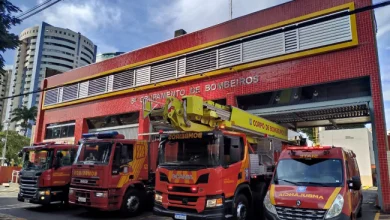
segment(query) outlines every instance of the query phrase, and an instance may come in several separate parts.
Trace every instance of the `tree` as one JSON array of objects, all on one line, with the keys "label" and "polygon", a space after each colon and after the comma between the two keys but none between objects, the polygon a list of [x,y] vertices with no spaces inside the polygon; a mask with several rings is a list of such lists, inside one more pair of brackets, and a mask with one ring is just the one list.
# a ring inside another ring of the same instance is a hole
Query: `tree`
[{"label": "tree", "polygon": [[[19,159],[18,155],[19,151],[25,146],[29,146],[30,144],[30,139],[26,137],[19,135],[18,132],[9,130],[9,131],[6,131],[0,132],[0,140],[5,140],[6,135],[7,137],[7,144],[6,157],[7,161],[11,161],[13,158],[16,164],[20,164],[22,162],[20,157]],[[1,141],[0,143],[1,149],[1,153],[4,146],[5,142]],[[6,133],[8,132],[8,136]]]},{"label": "tree", "polygon": [[314,133],[313,128],[302,128],[297,130],[299,131],[297,132],[305,133],[307,135],[307,139],[310,140],[314,141]]},{"label": "tree", "polygon": [[36,120],[37,112],[37,108],[38,107],[34,106],[28,109],[28,108],[24,106],[21,108],[13,109],[11,122],[17,122],[21,121],[20,127],[21,126],[24,130],[24,136],[26,136],[27,132],[28,129],[32,127],[32,125],[28,122],[30,121],[34,121]]},{"label": "tree", "polygon": [[[21,22],[21,20],[16,18],[12,15],[10,14],[20,12],[22,11],[19,8],[15,6],[7,0],[0,0],[0,51],[4,53],[7,49],[13,49],[17,48],[20,43],[18,35],[8,32],[12,25],[13,27]],[[0,56],[0,74],[3,75],[5,74],[4,65],[5,60],[4,59],[1,53]]]}]

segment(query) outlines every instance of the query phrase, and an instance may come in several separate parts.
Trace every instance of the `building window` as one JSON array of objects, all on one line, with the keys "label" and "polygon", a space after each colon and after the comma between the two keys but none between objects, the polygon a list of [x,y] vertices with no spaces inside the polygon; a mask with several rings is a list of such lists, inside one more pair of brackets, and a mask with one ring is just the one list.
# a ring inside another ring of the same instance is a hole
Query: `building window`
[{"label": "building window", "polygon": [[74,137],[75,123],[75,121],[69,121],[71,122],[67,122],[52,124],[48,124],[46,127],[45,139],[54,139],[61,138]]},{"label": "building window", "polygon": [[130,113],[126,113],[124,114],[107,116],[95,118],[87,119],[87,122],[89,129],[95,129],[109,127],[121,126],[126,125],[137,124],[139,119],[139,112],[132,112]]}]

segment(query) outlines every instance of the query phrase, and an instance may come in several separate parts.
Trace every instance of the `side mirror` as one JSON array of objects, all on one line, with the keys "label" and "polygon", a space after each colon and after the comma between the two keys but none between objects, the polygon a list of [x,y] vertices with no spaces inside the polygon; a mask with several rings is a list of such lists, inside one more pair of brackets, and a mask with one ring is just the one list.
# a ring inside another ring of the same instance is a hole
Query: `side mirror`
[{"label": "side mirror", "polygon": [[362,185],[361,182],[361,180],[359,176],[354,176],[351,178],[353,179],[348,181],[348,185],[349,189],[356,190],[360,190]]}]

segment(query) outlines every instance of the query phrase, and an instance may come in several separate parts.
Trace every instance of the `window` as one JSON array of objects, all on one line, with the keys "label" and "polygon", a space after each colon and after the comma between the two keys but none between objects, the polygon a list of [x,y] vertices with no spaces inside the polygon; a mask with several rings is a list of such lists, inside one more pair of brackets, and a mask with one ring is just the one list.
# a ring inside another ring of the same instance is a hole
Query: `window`
[{"label": "window", "polygon": [[68,149],[64,150],[59,150],[58,149],[57,154],[60,153],[62,154],[62,158],[60,158],[60,167],[67,166],[71,166],[75,157],[75,150],[72,150],[72,151]]},{"label": "window", "polygon": [[[244,142],[242,138],[233,136],[224,136],[224,164],[228,165],[233,164],[241,160],[243,160],[244,156]],[[234,158],[238,153],[239,157],[240,158]],[[233,143],[237,141],[239,141],[237,143]],[[238,143],[239,145],[240,146],[235,145]]]},{"label": "window", "polygon": [[130,112],[132,113],[127,113],[118,115],[114,115],[87,119],[87,122],[89,129],[95,129],[100,128],[117,126],[134,124],[138,123],[139,116],[139,112]]},{"label": "window", "polygon": [[55,124],[51,124],[47,125],[46,130],[45,139],[53,139],[70,137],[74,137],[75,122],[74,121],[72,122],[61,123]]}]

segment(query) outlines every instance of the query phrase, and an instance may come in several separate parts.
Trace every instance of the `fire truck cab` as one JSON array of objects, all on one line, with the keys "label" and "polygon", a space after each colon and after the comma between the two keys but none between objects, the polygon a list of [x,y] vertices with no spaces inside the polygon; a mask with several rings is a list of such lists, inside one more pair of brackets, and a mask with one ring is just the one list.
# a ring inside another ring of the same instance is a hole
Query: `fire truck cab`
[{"label": "fire truck cab", "polygon": [[361,182],[359,170],[356,159],[356,155],[352,151],[339,147],[289,147],[282,151],[267,193],[264,200],[264,205],[266,209],[266,216],[268,220],[291,219],[320,219],[343,220],[355,219],[362,215],[362,204],[363,198],[361,190]]},{"label": "fire truck cab", "polygon": [[19,154],[23,161],[23,167],[20,173],[19,183],[20,185],[20,191],[17,200],[23,202],[27,202],[45,205],[49,205],[55,203],[67,203],[71,172],[71,166],[75,158],[78,146],[76,145],[72,145],[49,143],[37,143],[32,146],[24,147]]},{"label": "fire truck cab", "polygon": [[82,206],[92,209],[97,209],[107,211],[121,210],[125,215],[134,216],[141,212],[147,203],[153,204],[154,176],[154,171],[157,165],[156,160],[156,156],[150,155],[154,152],[157,152],[158,142],[154,145],[146,141],[125,139],[124,136],[114,131],[112,132],[103,132],[91,134],[83,134],[83,138],[80,142],[80,146],[75,161],[73,165],[71,187],[69,193],[69,203]]}]

